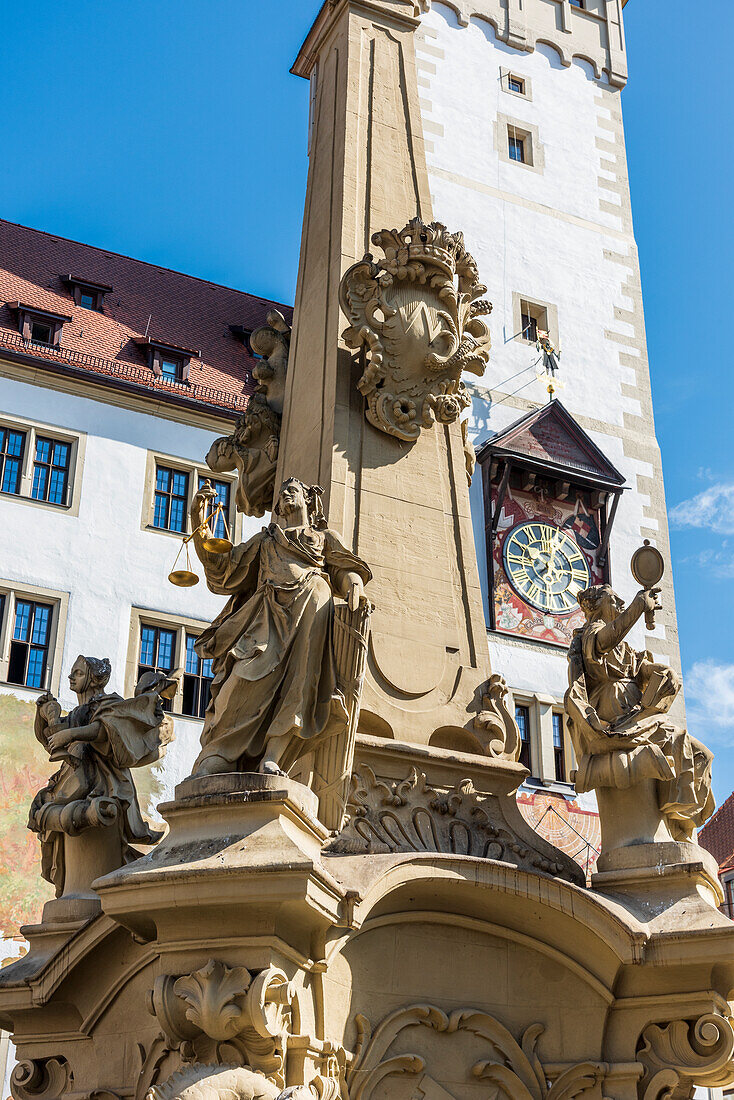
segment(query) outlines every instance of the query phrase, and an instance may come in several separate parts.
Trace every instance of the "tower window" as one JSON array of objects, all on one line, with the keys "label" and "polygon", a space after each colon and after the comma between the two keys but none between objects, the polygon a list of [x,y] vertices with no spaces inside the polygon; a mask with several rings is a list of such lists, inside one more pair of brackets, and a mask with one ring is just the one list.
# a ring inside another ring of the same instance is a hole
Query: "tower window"
[{"label": "tower window", "polygon": [[510,159],[521,163],[526,163],[526,151],[525,138],[513,127],[508,127],[508,149]]},{"label": "tower window", "polygon": [[520,95],[524,95],[525,89],[525,81],[521,78],[512,74],[508,75],[508,90]]},{"label": "tower window", "polygon": [[527,300],[521,300],[520,305],[521,323],[519,336],[532,343],[536,343],[538,336],[538,329],[548,332],[548,316],[546,308]]},{"label": "tower window", "polygon": [[530,711],[528,706],[520,705],[515,707],[515,718],[519,730],[521,742],[521,750],[519,761],[522,764],[532,772],[531,761],[530,728]]},{"label": "tower window", "polygon": [[555,774],[556,780],[560,782],[567,782],[565,755],[563,715],[557,712],[552,714],[553,732],[553,743]]}]

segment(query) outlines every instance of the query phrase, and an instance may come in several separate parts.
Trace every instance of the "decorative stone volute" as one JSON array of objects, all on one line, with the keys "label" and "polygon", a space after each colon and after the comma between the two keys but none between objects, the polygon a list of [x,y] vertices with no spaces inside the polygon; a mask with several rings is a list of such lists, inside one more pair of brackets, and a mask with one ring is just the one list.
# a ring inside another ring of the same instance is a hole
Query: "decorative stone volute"
[{"label": "decorative stone volute", "polygon": [[283,1087],[285,1083],[283,1065],[286,1036],[293,1030],[293,1021],[298,1015],[296,994],[283,971],[271,966],[253,978],[245,966],[230,968],[220,961],[211,959],[202,967],[184,976],[160,975],[150,993],[149,1010],[157,1019],[171,1048],[178,1048],[186,1061],[219,1064],[241,1064],[250,1066]]},{"label": "decorative stone volute", "polygon": [[376,428],[406,441],[415,441],[423,428],[429,428],[437,421],[446,425],[457,420],[470,401],[460,377],[464,370],[482,376],[489,357],[490,338],[488,326],[481,316],[490,313],[492,306],[481,298],[487,288],[480,284],[476,263],[464,246],[463,233],[452,234],[439,222],[426,223],[416,217],[403,229],[373,233],[372,242],[383,250],[385,258],[375,263],[370,253],[346,272],[340,286],[341,307],[351,324],[342,335],[349,348],[366,348],[368,363],[358,384],[367,401],[366,417]]}]

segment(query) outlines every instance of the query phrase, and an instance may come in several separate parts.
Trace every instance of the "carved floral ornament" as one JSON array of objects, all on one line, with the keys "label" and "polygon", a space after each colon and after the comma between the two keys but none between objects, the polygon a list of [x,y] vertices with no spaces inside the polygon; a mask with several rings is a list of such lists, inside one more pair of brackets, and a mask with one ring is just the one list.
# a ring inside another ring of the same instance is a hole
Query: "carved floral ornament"
[{"label": "carved floral ornament", "polygon": [[[536,1048],[545,1027],[537,1022],[526,1029],[518,1042],[503,1024],[488,1014],[473,1008],[458,1009],[448,1013],[431,1004],[415,1004],[396,1011],[389,1015],[373,1030],[365,1016],[356,1016],[358,1042],[354,1060],[347,1076],[350,1100],[368,1100],[386,1078],[396,1075],[408,1075],[417,1079],[414,1095],[435,1096],[447,1100],[456,1100],[448,1090],[430,1076],[432,1071],[440,1074],[440,1055],[435,1065],[428,1065],[422,1056],[412,1053],[396,1053],[390,1049],[406,1029],[427,1028],[445,1037],[467,1032],[479,1039],[483,1056],[466,1064],[466,1082],[480,1082],[496,1100],[574,1100],[577,1096],[590,1100],[604,1100],[601,1088],[608,1067],[603,1063],[585,1062],[563,1069],[551,1082],[548,1069],[539,1059]],[[439,1049],[431,1044],[431,1051]]]},{"label": "carved floral ornament", "polygon": [[482,376],[489,359],[490,331],[482,316],[490,313],[492,306],[481,297],[487,288],[480,284],[476,263],[465,247],[462,233],[452,234],[439,222],[427,224],[416,217],[402,230],[375,232],[371,240],[384,251],[384,259],[375,262],[371,254],[345,272],[340,288],[340,303],[351,324],[342,335],[349,348],[366,349],[367,364],[358,385],[367,402],[366,417],[376,428],[405,441],[415,441],[423,428],[455,422],[471,402],[461,379],[463,370]]},{"label": "carved floral ornament", "polygon": [[363,764],[353,774],[350,801],[351,816],[343,830],[326,846],[325,851],[332,854],[350,854],[404,852],[436,852],[500,860],[521,868],[567,877],[566,865],[533,850],[511,831],[491,800],[480,796],[469,779],[463,780],[444,793],[428,786],[426,775],[414,768],[404,781],[387,783],[380,781],[368,765]]},{"label": "carved floral ornament", "polygon": [[637,1057],[645,1068],[640,1093],[642,1100],[688,1100],[694,1084],[714,1088],[731,1084],[734,1080],[734,1030],[732,1018],[714,1013],[707,1013],[695,1019],[673,1021],[666,1024],[650,1024],[643,1031]]}]

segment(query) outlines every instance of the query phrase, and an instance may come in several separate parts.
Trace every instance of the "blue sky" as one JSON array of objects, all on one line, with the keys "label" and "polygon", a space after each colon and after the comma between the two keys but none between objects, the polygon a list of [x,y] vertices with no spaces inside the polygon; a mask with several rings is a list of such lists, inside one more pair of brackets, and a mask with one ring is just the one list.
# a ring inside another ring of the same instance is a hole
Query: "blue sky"
[{"label": "blue sky", "polygon": [[[9,5],[3,13],[4,144],[0,182],[0,216],[287,302],[293,299],[306,171],[306,84],[287,73],[318,5],[318,0],[131,0],[104,5],[97,0],[34,0],[31,20],[27,5]],[[732,0],[708,0],[704,19],[690,0],[629,0],[625,13],[631,79],[623,97],[635,224],[640,253],[657,427],[663,456],[690,727],[716,751],[715,788],[719,802],[734,788],[734,450],[732,443],[734,372],[730,344],[732,224],[730,192],[733,166],[729,47],[734,27]]]}]

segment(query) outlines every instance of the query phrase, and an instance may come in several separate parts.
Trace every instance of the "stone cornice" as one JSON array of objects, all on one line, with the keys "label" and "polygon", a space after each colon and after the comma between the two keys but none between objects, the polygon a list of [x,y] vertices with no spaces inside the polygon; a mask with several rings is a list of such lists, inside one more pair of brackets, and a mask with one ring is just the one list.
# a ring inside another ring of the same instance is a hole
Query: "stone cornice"
[{"label": "stone cornice", "polygon": [[421,12],[426,10],[425,0],[324,0],[314,22],[305,39],[290,71],[294,75],[309,79],[324,38],[341,14],[342,10],[349,5],[353,9],[362,10],[366,13],[374,12],[384,20],[385,16],[401,24],[414,27],[418,26]]},{"label": "stone cornice", "polygon": [[581,10],[571,5],[570,0],[554,0],[560,10],[560,30],[551,8],[538,0],[508,0],[504,3],[500,0],[418,0],[421,10],[426,13],[436,1],[455,11],[460,26],[468,26],[472,18],[484,20],[494,27],[498,39],[519,50],[531,53],[540,43],[552,46],[557,52],[564,66],[570,66],[574,58],[587,61],[592,67],[598,80],[605,71],[612,86],[623,87],[627,80],[627,70],[622,13],[625,0],[603,0],[603,14],[590,10]]}]

